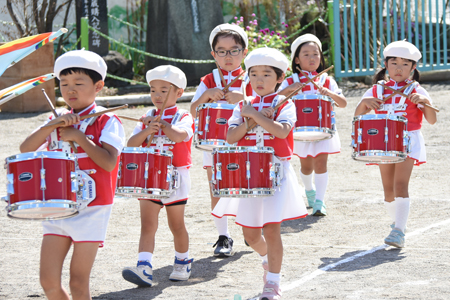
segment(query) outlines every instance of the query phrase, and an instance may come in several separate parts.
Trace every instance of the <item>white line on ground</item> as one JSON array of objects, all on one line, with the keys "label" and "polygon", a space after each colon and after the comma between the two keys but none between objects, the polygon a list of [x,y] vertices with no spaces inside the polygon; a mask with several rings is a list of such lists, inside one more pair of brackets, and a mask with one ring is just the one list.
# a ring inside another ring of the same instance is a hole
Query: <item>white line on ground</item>
[{"label": "white line on ground", "polygon": [[[386,248],[390,246],[386,245],[381,245],[368,250],[357,254],[334,263],[321,268],[309,274],[304,276],[298,280],[284,285],[283,284],[281,288],[283,292],[291,290],[297,288],[301,286],[306,282],[318,276],[323,274],[332,269],[338,266],[352,261],[356,259]],[[418,235],[427,231],[433,228],[446,225],[450,223],[450,219],[437,223],[433,224],[424,228],[416,230],[416,231],[406,234],[406,237],[412,237]],[[256,300],[259,298],[257,297],[248,300]]]}]

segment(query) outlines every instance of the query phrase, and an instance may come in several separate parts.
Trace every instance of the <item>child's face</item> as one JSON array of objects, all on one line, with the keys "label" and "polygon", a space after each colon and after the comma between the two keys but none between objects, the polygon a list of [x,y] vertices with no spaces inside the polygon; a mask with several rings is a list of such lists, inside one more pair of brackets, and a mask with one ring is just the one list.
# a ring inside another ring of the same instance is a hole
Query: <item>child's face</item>
[{"label": "child's face", "polygon": [[271,94],[275,92],[275,88],[277,83],[281,83],[284,79],[284,74],[277,80],[277,75],[271,66],[260,65],[258,66],[254,66],[250,68],[250,74],[249,72],[251,86],[259,96],[263,96]]},{"label": "child's face", "polygon": [[183,94],[183,89],[177,87],[166,81],[160,80],[152,80],[150,83],[150,90],[151,100],[154,105],[160,110],[161,110],[166,97],[171,85],[173,85],[169,95],[164,109],[171,107],[175,105],[177,100]]},{"label": "child's face", "polygon": [[316,71],[320,65],[321,61],[320,49],[319,48],[317,44],[313,42],[309,42],[305,44],[304,44],[300,50],[298,57],[295,57],[295,63],[300,65],[301,69],[310,72]]},{"label": "child's face", "polygon": [[[217,62],[221,68],[229,72],[234,70],[240,67],[242,61],[245,57],[248,51],[249,50],[237,43],[232,37],[218,37],[217,43],[215,47],[215,51],[211,51],[211,54]],[[226,52],[226,56],[221,57],[219,51],[221,52],[225,51],[238,50],[242,49],[236,56],[230,55],[232,53]]]},{"label": "child's face", "polygon": [[415,64],[413,67],[413,62],[403,58],[396,57],[389,59],[387,62],[386,68],[388,72],[390,78],[398,82],[401,82],[409,78],[411,72],[416,68]]},{"label": "child's face", "polygon": [[61,75],[60,78],[60,85],[61,93],[65,102],[76,112],[80,112],[92,104],[95,100],[96,94],[104,87],[104,82],[101,80],[94,84],[92,80],[88,75],[81,73],[71,73],[73,74]]}]

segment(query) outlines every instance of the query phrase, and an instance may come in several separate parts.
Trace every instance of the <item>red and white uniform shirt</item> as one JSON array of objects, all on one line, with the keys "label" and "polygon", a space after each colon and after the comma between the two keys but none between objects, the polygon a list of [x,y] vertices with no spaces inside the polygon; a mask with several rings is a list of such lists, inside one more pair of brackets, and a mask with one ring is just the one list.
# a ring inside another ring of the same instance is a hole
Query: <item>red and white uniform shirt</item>
[{"label": "red and white uniform shirt", "polygon": [[[309,77],[307,78],[300,74],[295,73],[291,76],[285,79],[279,87],[278,91],[282,90],[296,82],[305,83],[311,78],[319,74],[316,72],[310,72],[301,70]],[[322,86],[337,94],[342,94],[342,90],[338,86],[335,80],[331,77],[325,73],[320,76],[313,81],[320,86]],[[318,90],[312,82],[307,83],[298,94],[319,94]]]},{"label": "red and white uniform shirt", "polygon": [[[262,131],[263,139],[263,143],[265,147],[273,147],[274,149],[275,155],[281,159],[290,159],[293,152],[293,133],[292,129],[286,139],[281,139],[274,136],[260,126],[258,125],[245,135],[237,144],[237,146],[259,146],[258,142],[257,142],[259,131]],[[293,102],[289,100],[276,110],[274,120],[280,123],[286,123],[290,124],[292,128],[295,126],[296,118],[296,111]],[[264,108],[273,107],[278,103],[284,99],[284,96],[279,96],[275,93],[263,97],[257,96],[251,102],[252,106],[258,111],[260,111]],[[244,122],[244,120],[240,113],[243,104],[243,100],[235,108],[232,116],[228,122],[229,128],[238,126]]]},{"label": "red and white uniform shirt", "polygon": [[[179,109],[175,105],[164,110],[161,119],[171,124],[179,129],[186,131],[187,135],[186,139],[180,143],[176,143],[167,138],[167,137],[161,129],[156,135],[155,133],[151,146],[154,147],[159,147],[163,150],[170,151],[173,153],[173,158],[172,163],[174,167],[181,168],[188,168],[192,165],[191,150],[192,139],[195,128],[193,117],[188,111]],[[136,135],[147,127],[143,123],[139,122],[133,131],[132,135]],[[143,116],[157,116],[160,112],[159,110],[151,109]],[[147,146],[147,141],[142,144],[143,148]],[[173,118],[177,119],[173,122]]]},{"label": "red and white uniform shirt", "polygon": [[[95,174],[89,174],[94,180],[96,184],[96,198],[87,206],[112,205],[115,192],[120,155],[125,143],[125,136],[124,129],[120,120],[113,113],[107,113],[94,118],[85,119],[73,127],[84,132],[87,138],[102,148],[102,143],[108,144],[114,147],[118,152],[117,162],[115,168],[110,173],[100,167],[86,154],[84,150],[75,143],[77,150],[76,156],[80,170],[96,170]],[[38,150],[42,151],[46,148],[49,150],[72,152],[67,142],[60,142],[59,130],[55,130],[46,140],[44,144],[40,146]],[[105,109],[94,103],[79,113],[77,114],[82,116]],[[52,114],[46,122],[47,123],[55,117]],[[66,111],[66,113],[75,113],[72,111]]]},{"label": "red and white uniform shirt", "polygon": [[[218,69],[214,69],[213,72],[201,78],[201,81],[191,102],[196,102],[202,95],[206,90],[214,88],[223,88],[222,82],[219,74]],[[221,69],[223,76],[225,80],[226,84],[228,84],[235,79],[238,75],[242,73],[243,69],[240,67],[230,72]],[[231,91],[242,91],[242,85],[246,83],[248,80],[237,79],[233,84],[228,90]],[[249,82],[246,86],[246,94],[249,98],[251,96],[256,96],[256,94],[253,90]],[[225,99],[220,100],[216,103],[227,103]]]},{"label": "red and white uniform shirt", "polygon": [[[420,130],[422,125],[423,113],[421,109],[423,105],[413,103],[407,98],[397,95],[387,100],[386,102],[381,105],[380,109],[375,111],[376,114],[384,114],[393,113],[398,116],[402,116],[408,119],[407,128],[408,131]],[[381,99],[385,98],[393,93],[390,89],[384,89],[381,85],[375,84],[372,88],[366,91],[362,98],[373,97]],[[402,93],[409,95],[413,93],[417,93],[427,97],[431,103],[431,99],[427,91],[417,83],[411,85],[411,89],[407,89]],[[402,82],[397,82],[391,79],[385,85],[390,87],[396,90],[400,89],[412,81],[407,80]]]}]

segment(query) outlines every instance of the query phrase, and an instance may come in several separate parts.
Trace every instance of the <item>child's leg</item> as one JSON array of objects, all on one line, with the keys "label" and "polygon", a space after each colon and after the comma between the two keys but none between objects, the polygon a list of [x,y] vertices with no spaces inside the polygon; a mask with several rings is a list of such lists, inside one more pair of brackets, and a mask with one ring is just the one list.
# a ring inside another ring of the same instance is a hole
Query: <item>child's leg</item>
[{"label": "child's leg", "polygon": [[314,171],[313,158],[309,156],[305,158],[300,158],[300,162],[301,166],[300,171],[300,176],[305,187],[305,190],[309,191],[314,189],[312,181],[312,172]]},{"label": "child's leg", "polygon": [[408,189],[409,182],[412,171],[414,164],[414,160],[407,158],[404,162],[396,164],[395,171],[394,193],[395,195],[395,227],[399,229],[403,232],[405,232],[406,225],[409,214],[410,208],[410,201]]},{"label": "child's leg", "polygon": [[[226,216],[221,217],[223,218],[213,218],[215,223],[215,225],[219,234],[219,236],[222,235],[229,237],[230,237],[228,230],[228,217]],[[212,193],[211,184],[209,184],[210,189],[211,207],[211,211],[214,209],[220,199],[219,197],[214,197]],[[208,180],[208,184],[211,181],[212,177],[212,168],[210,167],[206,167]]]},{"label": "child's leg", "polygon": [[283,255],[283,248],[280,230],[281,226],[281,223],[274,223],[272,224],[268,224],[264,226],[264,236],[266,241],[269,266],[269,272],[267,280],[269,280],[269,273],[279,274],[281,270],[282,261]]},{"label": "child's leg", "polygon": [[395,168],[395,164],[380,164],[379,166],[382,182],[384,192],[385,200],[386,202],[390,202],[394,201],[394,182]]},{"label": "child's leg", "polygon": [[315,176],[316,196],[316,200],[317,199],[324,201],[324,197],[326,192],[328,181],[327,164],[328,154],[319,154],[318,156],[313,159],[314,168]]},{"label": "child's leg", "polygon": [[174,245],[175,251],[180,253],[184,253],[188,252],[189,248],[189,238],[187,230],[185,224],[184,219],[185,205],[178,205],[166,206],[169,227],[174,237]]},{"label": "child's leg", "polygon": [[55,299],[69,299],[69,296],[66,290],[62,287],[61,280],[61,276],[64,260],[70,248],[72,242],[70,238],[52,235],[47,235],[43,237],[41,249],[40,262],[40,282],[48,299],[50,300]]},{"label": "child's leg", "polygon": [[74,300],[80,299],[84,299],[88,300],[91,299],[89,286],[89,282],[91,270],[94,263],[97,252],[99,247],[99,243],[86,243],[74,243],[74,249],[71,262],[70,269],[70,287],[72,298]]},{"label": "child's leg", "polygon": [[262,231],[260,228],[254,228],[242,227],[245,240],[253,250],[255,250],[259,255],[264,256],[267,254],[267,245],[265,240],[263,236],[261,235]]},{"label": "child's leg", "polygon": [[140,204],[141,228],[141,232],[139,246],[139,253],[146,252],[153,253],[155,246],[155,236],[158,226],[158,216],[161,209],[161,205],[153,202],[149,200],[139,200]]}]

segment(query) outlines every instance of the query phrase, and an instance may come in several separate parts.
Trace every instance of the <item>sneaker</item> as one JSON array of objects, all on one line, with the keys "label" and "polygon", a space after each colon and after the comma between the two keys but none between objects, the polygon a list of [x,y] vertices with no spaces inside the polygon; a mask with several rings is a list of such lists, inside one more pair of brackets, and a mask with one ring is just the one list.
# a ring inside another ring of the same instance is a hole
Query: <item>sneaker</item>
[{"label": "sneaker", "polygon": [[267,281],[264,286],[263,292],[259,299],[262,300],[277,300],[281,299],[281,290],[278,284],[274,282],[270,281]]},{"label": "sneaker", "polygon": [[316,199],[316,200],[313,207],[313,216],[325,216],[327,215],[326,211],[326,207],[322,200],[320,200]]},{"label": "sneaker", "polygon": [[191,263],[193,262],[193,258],[189,259],[179,260],[175,257],[175,259],[172,273],[170,274],[169,279],[172,281],[184,281],[189,279],[191,272]]},{"label": "sneaker", "polygon": [[316,192],[315,190],[311,190],[309,191],[305,190],[306,198],[307,196],[308,206],[312,208],[313,207],[315,202]]},{"label": "sneaker", "polygon": [[214,251],[214,256],[219,257],[227,257],[231,256],[235,253],[233,250],[233,240],[224,235],[220,235],[218,240],[217,241],[212,247],[216,247]]},{"label": "sneaker", "polygon": [[137,266],[135,267],[125,267],[122,271],[122,275],[124,279],[139,286],[152,286],[153,277],[152,272],[153,274],[152,267],[149,261],[138,261]]},{"label": "sneaker", "polygon": [[[391,230],[395,228],[395,222],[390,225]],[[407,229],[405,226],[404,234],[405,232],[406,234]]]},{"label": "sneaker", "polygon": [[268,262],[264,262],[263,261],[262,266],[264,270],[263,281],[265,285],[267,283],[267,279],[266,279],[268,271],[269,271],[269,267]]},{"label": "sneaker", "polygon": [[405,244],[405,235],[400,229],[396,228],[394,228],[390,233],[384,240],[385,244],[393,246],[399,248],[403,248]]}]

